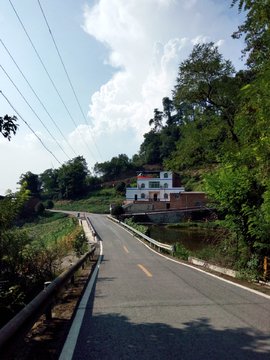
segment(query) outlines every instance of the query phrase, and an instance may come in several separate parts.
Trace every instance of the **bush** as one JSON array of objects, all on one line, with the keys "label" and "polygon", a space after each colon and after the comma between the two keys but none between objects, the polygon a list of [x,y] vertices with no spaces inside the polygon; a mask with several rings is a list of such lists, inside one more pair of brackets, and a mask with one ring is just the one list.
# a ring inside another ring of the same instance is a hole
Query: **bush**
[{"label": "bush", "polygon": [[186,261],[188,261],[188,257],[190,256],[190,251],[183,246],[183,245],[178,242],[175,245],[175,255],[176,257]]},{"label": "bush", "polygon": [[52,200],[48,200],[44,203],[45,209],[52,209],[54,206],[54,202]]},{"label": "bush", "polygon": [[44,204],[41,202],[40,202],[36,205],[35,210],[40,216],[43,212],[44,212],[45,208]]},{"label": "bush", "polygon": [[117,192],[123,192],[124,191],[126,186],[125,187],[125,182],[122,181],[121,183],[117,185],[115,189],[116,189]]},{"label": "bush", "polygon": [[120,205],[116,205],[113,209],[112,207],[111,214],[114,216],[119,216],[123,214],[124,214],[124,210],[122,206]]},{"label": "bush", "polygon": [[87,239],[85,234],[83,230],[81,229],[79,229],[75,234],[72,241],[72,245],[77,256],[78,257],[80,257],[82,255],[87,252]]}]

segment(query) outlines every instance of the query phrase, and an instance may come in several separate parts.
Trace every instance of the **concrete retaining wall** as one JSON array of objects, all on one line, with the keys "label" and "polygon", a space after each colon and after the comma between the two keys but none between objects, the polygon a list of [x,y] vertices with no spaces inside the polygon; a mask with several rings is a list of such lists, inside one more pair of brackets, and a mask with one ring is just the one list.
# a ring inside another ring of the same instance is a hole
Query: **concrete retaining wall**
[{"label": "concrete retaining wall", "polygon": [[211,264],[203,260],[195,258],[196,257],[189,257],[188,260],[190,263],[207,268],[217,272],[225,274],[232,277],[236,277],[238,276],[238,272],[230,269],[225,268]]}]

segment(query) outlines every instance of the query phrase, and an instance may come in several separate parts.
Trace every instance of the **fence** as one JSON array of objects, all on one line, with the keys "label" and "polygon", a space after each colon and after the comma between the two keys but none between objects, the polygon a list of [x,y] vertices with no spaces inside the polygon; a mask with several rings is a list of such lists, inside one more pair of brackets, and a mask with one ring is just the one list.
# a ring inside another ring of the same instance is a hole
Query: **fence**
[{"label": "fence", "polygon": [[53,281],[41,292],[7,324],[0,330],[0,356],[1,360],[7,359],[9,354],[13,351],[15,346],[24,338],[35,323],[43,313],[46,313],[46,318],[50,319],[51,315],[50,308],[54,298],[63,288],[69,280],[74,281],[74,274],[83,266],[87,259],[92,257],[96,249],[95,246],[87,253],[75,264],[69,268]]},{"label": "fence", "polygon": [[116,219],[111,216],[108,216],[107,218],[120,224],[124,227],[139,235],[139,236],[143,238],[151,244],[153,244],[155,248],[156,246],[160,252],[160,248],[162,248],[171,251],[173,257],[175,250],[175,249],[174,245],[170,245],[161,243],[143,234],[139,231],[128,225]]}]

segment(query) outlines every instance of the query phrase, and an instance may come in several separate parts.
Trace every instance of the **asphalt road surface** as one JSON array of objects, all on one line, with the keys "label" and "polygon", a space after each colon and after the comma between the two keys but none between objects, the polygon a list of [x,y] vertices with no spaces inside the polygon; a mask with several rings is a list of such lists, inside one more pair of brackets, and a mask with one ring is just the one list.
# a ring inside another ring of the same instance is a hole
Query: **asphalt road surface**
[{"label": "asphalt road surface", "polygon": [[100,264],[96,267],[97,277],[92,277],[78,310],[69,335],[59,360],[106,359],[137,359],[208,359],[270,359],[270,297],[238,286],[220,279],[212,275],[167,259],[152,251],[126,231],[110,221],[103,215],[86,214],[93,224],[101,240],[101,249],[103,254],[100,258]]}]

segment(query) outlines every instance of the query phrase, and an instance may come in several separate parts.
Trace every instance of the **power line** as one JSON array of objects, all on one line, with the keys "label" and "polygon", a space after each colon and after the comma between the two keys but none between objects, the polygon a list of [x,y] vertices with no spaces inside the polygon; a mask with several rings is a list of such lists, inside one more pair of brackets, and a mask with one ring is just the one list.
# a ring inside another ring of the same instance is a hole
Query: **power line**
[{"label": "power line", "polygon": [[78,130],[78,132],[92,156],[95,160],[96,161],[97,161],[91,150],[86,142],[78,128],[78,127],[70,113],[66,105],[61,96],[54,83],[45,66],[33,43],[24,26],[21,20],[12,3],[11,0],[9,0],[10,3],[21,25],[26,35],[32,46],[42,65],[54,88],[58,95],[61,101],[70,117],[73,123]]},{"label": "power line", "polygon": [[13,85],[22,97],[32,111],[36,116],[47,131],[49,134],[57,144],[67,157],[70,159],[70,158],[58,142],[51,133],[43,122],[31,106],[21,92],[11,78],[5,70],[1,64],[0,66]]},{"label": "power line", "polygon": [[75,155],[76,156],[77,156],[76,152],[74,150],[56,123],[40,99],[23,73],[13,57],[1,39],[0,40],[0,41],[8,54],[19,71],[30,88],[34,94],[45,111],[52,121],[56,127]]},{"label": "power line", "polygon": [[51,154],[60,165],[61,166],[62,166],[61,162],[60,162],[52,152],[53,151],[50,151],[38,136],[30,126],[22,117],[17,111],[8,99],[3,93],[0,89],[0,92],[2,95],[4,97],[11,107],[15,112],[22,120],[41,143],[46,150]]},{"label": "power line", "polygon": [[53,42],[55,46],[57,52],[61,62],[66,75],[72,90],[78,105],[80,109],[82,115],[84,119],[89,131],[97,150],[103,162],[103,160],[101,154],[93,136],[86,118],[82,109],[81,105],[79,101],[73,85],[68,74],[66,67],[64,63],[57,45],[51,30],[44,12],[39,0],[37,0],[46,23]]}]

